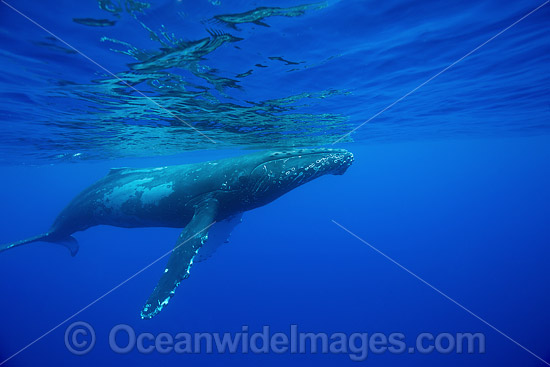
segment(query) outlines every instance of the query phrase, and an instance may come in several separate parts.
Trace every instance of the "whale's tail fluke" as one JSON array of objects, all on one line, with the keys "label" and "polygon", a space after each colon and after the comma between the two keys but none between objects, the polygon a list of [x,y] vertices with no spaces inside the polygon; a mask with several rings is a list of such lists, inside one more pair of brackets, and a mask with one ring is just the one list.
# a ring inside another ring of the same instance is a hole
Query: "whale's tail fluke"
[{"label": "whale's tail fluke", "polygon": [[78,251],[79,247],[77,240],[73,237],[69,235],[61,237],[49,232],[31,237],[26,239],[11,243],[0,245],[0,252],[2,252],[12,248],[36,242],[45,242],[56,243],[61,245],[67,248],[70,252],[71,256],[75,256]]}]

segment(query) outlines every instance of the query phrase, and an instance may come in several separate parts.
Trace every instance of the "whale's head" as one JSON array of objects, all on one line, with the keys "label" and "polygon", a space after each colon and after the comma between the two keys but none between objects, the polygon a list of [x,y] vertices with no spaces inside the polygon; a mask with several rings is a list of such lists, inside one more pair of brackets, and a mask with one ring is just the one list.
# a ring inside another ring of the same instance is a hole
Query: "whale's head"
[{"label": "whale's head", "polygon": [[256,205],[263,205],[279,197],[295,188],[321,176],[329,174],[342,175],[352,163],[354,159],[352,153],[344,149],[337,149],[319,148],[317,149],[300,149],[280,151],[273,151],[260,154],[254,158],[255,162],[248,179],[248,190],[250,194],[250,200]]}]

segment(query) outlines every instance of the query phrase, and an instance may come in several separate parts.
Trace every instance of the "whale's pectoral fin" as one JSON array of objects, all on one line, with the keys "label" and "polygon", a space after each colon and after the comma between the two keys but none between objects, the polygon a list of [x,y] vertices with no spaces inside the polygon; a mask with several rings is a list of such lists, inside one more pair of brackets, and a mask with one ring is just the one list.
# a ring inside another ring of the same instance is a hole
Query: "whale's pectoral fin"
[{"label": "whale's pectoral fin", "polygon": [[141,312],[142,319],[150,319],[162,310],[168,303],[170,299],[174,294],[175,290],[182,280],[188,278],[190,268],[193,263],[193,259],[202,246],[206,241],[208,237],[208,230],[215,222],[218,206],[217,200],[213,199],[207,199],[196,206],[195,212],[192,219],[181,233],[162,276],[153,292],[150,296]]},{"label": "whale's pectoral fin", "polygon": [[214,226],[211,227],[208,237],[208,242],[202,246],[198,253],[193,260],[194,263],[202,262],[212,257],[216,250],[224,244],[229,242],[229,239],[234,228],[242,222],[242,213],[239,213],[225,220],[217,222]]}]

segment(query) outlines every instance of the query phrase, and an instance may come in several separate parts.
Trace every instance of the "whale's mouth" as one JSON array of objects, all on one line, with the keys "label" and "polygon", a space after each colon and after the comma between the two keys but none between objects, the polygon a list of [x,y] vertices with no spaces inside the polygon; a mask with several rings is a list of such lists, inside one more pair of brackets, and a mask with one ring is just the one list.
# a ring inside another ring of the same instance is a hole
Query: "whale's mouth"
[{"label": "whale's mouth", "polygon": [[336,175],[343,175],[351,165],[353,163],[354,159],[353,153],[349,152],[347,152],[348,154],[344,157],[343,162],[340,166],[340,168],[333,171],[333,174]]}]

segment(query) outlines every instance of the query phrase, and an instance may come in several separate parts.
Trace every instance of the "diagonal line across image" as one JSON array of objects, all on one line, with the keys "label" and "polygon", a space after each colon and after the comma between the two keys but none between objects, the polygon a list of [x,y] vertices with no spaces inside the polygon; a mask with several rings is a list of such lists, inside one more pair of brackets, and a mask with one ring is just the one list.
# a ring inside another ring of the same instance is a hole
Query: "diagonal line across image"
[{"label": "diagonal line across image", "polygon": [[418,280],[432,289],[477,319],[521,348],[545,364],[550,366],[550,363],[545,360],[494,326],[461,304],[410,270],[366,241],[356,234],[341,224],[334,220],[331,221],[343,230],[375,251],[414,277]]}]

